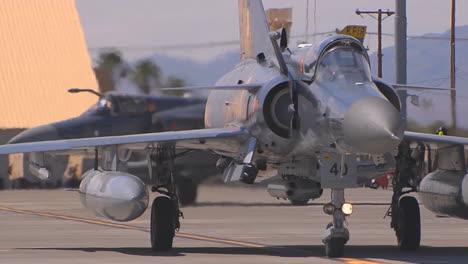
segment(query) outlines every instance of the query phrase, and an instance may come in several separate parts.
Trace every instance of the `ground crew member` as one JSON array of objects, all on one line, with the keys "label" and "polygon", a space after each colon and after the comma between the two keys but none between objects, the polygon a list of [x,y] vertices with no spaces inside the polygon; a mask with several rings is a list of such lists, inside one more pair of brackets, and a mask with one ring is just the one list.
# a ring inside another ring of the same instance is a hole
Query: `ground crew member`
[{"label": "ground crew member", "polygon": [[447,135],[447,130],[446,128],[441,126],[441,127],[438,128],[436,132],[438,136],[439,135]]}]

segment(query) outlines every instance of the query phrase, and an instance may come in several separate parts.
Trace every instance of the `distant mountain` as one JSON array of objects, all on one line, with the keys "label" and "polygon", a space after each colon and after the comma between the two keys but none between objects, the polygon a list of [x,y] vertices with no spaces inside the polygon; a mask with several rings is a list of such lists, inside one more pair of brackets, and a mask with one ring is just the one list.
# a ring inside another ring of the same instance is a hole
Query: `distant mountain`
[{"label": "distant mountain", "polygon": [[[450,49],[449,40],[438,40],[410,39],[407,43],[407,54],[408,58],[407,71],[407,77],[408,83],[420,86],[445,87],[450,87],[449,71]],[[409,93],[419,95],[420,107],[416,107],[410,104],[408,98],[409,110],[409,118],[425,124],[429,123],[435,120],[442,120],[449,124],[451,122],[450,115],[449,92],[411,92]],[[456,43],[456,66],[457,112],[459,125],[468,128],[468,118],[463,114],[468,113],[468,42],[460,41]],[[393,82],[394,70],[394,47],[383,48],[383,76],[386,81]],[[459,38],[468,38],[468,25],[456,27],[456,36]],[[377,55],[372,53],[371,60],[372,67],[375,73],[377,67]],[[448,31],[441,34],[428,34],[424,36],[437,37],[450,37],[450,32]]]},{"label": "distant mountain", "polygon": [[155,55],[150,58],[159,66],[160,66],[165,76],[172,75],[186,80],[189,85],[211,85],[227,72],[233,68],[236,64],[240,62],[239,50],[232,51],[227,52],[211,61],[206,63],[200,63],[189,59],[172,57],[163,55]]}]

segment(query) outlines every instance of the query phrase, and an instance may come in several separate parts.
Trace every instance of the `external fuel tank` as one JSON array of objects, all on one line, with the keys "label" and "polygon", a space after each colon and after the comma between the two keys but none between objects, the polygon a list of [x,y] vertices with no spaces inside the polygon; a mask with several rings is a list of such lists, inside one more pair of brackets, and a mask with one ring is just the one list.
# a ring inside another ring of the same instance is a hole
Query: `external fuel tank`
[{"label": "external fuel tank", "polygon": [[106,171],[92,170],[85,173],[79,189],[80,197],[83,206],[100,216],[116,221],[130,221],[135,219],[142,215],[148,206],[149,196],[146,186],[138,177],[124,172],[116,171]]},{"label": "external fuel tank", "polygon": [[445,215],[464,219],[468,219],[468,175],[461,171],[437,170],[424,177],[419,186],[419,197],[425,207],[435,213],[441,215]]}]

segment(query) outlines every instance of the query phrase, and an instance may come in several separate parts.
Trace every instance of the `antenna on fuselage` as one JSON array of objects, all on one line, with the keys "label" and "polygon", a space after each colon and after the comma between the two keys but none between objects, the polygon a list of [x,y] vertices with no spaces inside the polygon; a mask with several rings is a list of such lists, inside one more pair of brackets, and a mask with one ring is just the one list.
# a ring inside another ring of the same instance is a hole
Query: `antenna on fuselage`
[{"label": "antenna on fuselage", "polygon": [[280,44],[280,48],[283,53],[287,48],[288,46],[288,41],[286,29],[284,28],[283,27],[281,31]]}]

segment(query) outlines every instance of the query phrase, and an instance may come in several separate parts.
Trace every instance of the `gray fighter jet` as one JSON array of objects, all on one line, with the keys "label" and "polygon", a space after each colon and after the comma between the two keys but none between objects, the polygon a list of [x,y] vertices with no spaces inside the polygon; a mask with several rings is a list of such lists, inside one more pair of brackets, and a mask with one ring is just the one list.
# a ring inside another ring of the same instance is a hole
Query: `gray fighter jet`
[{"label": "gray fighter jet", "polygon": [[[134,95],[115,92],[109,92],[105,94],[101,94],[89,89],[71,89],[68,91],[73,93],[90,92],[98,95],[98,102],[78,117],[32,128],[25,131],[12,138],[8,143],[13,144],[38,141],[43,141],[84,138],[169,131],[204,128],[204,122],[205,98],[189,98],[169,96]],[[195,202],[197,191],[197,184],[207,176],[216,174],[216,168],[205,169],[216,162],[216,157],[206,151],[197,153],[198,157],[194,155],[184,157],[177,165],[178,173],[177,182],[179,191],[179,199],[183,206]],[[138,176],[146,183],[150,182],[147,176],[146,165],[139,161],[147,159],[145,153],[135,153],[126,166],[127,171]],[[30,171],[40,177],[40,173],[49,173],[48,182],[52,183],[60,181],[61,175],[52,175],[51,164],[44,164],[41,159],[35,161],[36,155],[30,155],[29,162]],[[76,188],[79,183],[77,179],[70,179],[64,182],[64,188]],[[92,167],[86,166],[82,169],[86,171]],[[24,182],[24,178],[16,181]],[[19,187],[24,184],[14,184]],[[203,157],[202,162],[197,158]]]},{"label": "gray fighter jet", "polygon": [[[101,216],[118,221],[127,221],[138,218],[149,204],[146,186],[136,177],[117,170],[119,161],[124,161],[133,150],[146,150],[151,161],[158,165],[150,171],[157,181],[152,190],[161,194],[153,201],[151,211],[151,245],[154,250],[171,250],[175,231],[180,229],[178,199],[173,177],[173,161],[191,150],[200,149],[209,150],[220,155],[217,166],[224,169],[224,181],[239,181],[253,183],[259,170],[276,169],[283,180],[280,184],[298,183],[309,190],[331,189],[331,201],[322,209],[333,218],[322,235],[328,257],[343,256],[345,245],[349,238],[349,231],[344,225],[346,217],[352,213],[352,205],[345,200],[345,189],[358,187],[362,183],[381,175],[389,168],[396,167],[391,213],[392,223],[401,249],[417,249],[420,243],[419,207],[415,198],[403,195],[417,186],[418,182],[413,172],[416,163],[409,142],[433,142],[441,144],[468,144],[468,139],[454,137],[405,132],[405,123],[400,112],[400,102],[394,86],[372,76],[367,52],[361,43],[353,37],[342,35],[330,37],[318,45],[302,45],[294,51],[287,47],[286,33],[269,32],[261,0],[239,0],[241,63],[225,75],[213,87],[193,87],[189,89],[211,89],[206,105],[204,129],[107,137],[63,140],[5,145],[0,147],[0,154],[23,152],[73,151],[103,153],[102,169],[89,172],[84,178],[80,187],[81,198],[84,205]],[[443,175],[431,178],[436,185],[444,186]],[[436,188],[429,188],[428,195],[443,194]],[[453,176],[467,181],[463,171]],[[448,166],[455,156],[451,155],[444,164]],[[457,200],[466,207],[467,201]],[[445,173],[436,169],[435,174]],[[450,167],[442,166],[442,170]]]}]

